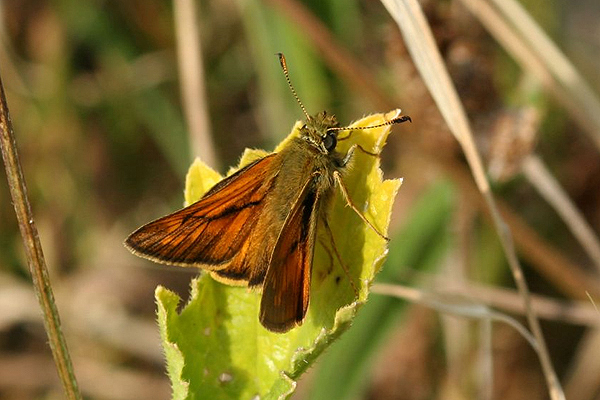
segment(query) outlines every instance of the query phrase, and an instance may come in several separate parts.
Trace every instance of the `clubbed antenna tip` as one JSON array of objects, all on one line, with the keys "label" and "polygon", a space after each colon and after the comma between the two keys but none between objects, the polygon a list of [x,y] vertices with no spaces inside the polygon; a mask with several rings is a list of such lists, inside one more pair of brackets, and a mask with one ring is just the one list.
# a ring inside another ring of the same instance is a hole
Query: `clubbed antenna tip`
[{"label": "clubbed antenna tip", "polygon": [[310,115],[307,112],[304,106],[300,100],[295,89],[292,84],[290,79],[286,61],[285,56],[281,53],[277,53],[282,68],[287,82],[290,89],[294,97],[300,106],[307,119],[310,119]]}]

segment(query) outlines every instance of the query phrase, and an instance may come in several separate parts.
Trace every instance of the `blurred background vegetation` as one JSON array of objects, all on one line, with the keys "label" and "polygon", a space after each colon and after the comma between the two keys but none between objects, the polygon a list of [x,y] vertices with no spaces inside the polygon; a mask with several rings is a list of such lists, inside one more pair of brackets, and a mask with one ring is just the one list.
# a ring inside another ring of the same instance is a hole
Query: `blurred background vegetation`
[{"label": "blurred background vegetation", "polygon": [[[235,162],[245,147],[272,148],[302,115],[283,78],[275,53],[285,52],[293,82],[309,112],[333,111],[344,124],[370,113],[401,107],[414,121],[396,128],[381,158],[387,177],[404,177],[392,223],[390,256],[378,280],[474,298],[525,320],[505,258],[458,147],[415,70],[396,25],[378,0],[218,0],[197,2],[208,121],[201,132],[191,133],[186,113],[182,94],[173,3],[166,1],[4,0],[0,5],[0,65],[29,192],[76,373],[86,399],[165,399],[170,394],[155,325],[154,289],[159,283],[186,296],[193,271],[161,267],[131,256],[120,243],[136,226],[181,207],[184,175],[194,156],[201,154],[222,173]],[[600,159],[597,148],[559,103],[543,91],[534,76],[525,74],[459,1],[421,1],[474,129],[497,195],[507,213],[532,291],[541,296],[542,322],[553,363],[570,399],[600,400],[600,316],[586,297],[586,291],[599,303],[598,270],[566,226],[522,172],[520,161],[533,152],[541,158],[597,233],[600,226]],[[477,321],[441,315],[432,310],[374,293],[352,328],[301,380],[295,399],[422,399],[477,398],[480,342],[491,339],[493,362],[493,399],[544,399],[549,397],[537,358],[525,340],[510,327],[495,324],[491,336],[484,335]],[[0,399],[58,399],[62,396],[30,280],[7,186],[0,185]],[[594,0],[526,0],[524,5],[596,90],[600,90],[600,3]]]}]

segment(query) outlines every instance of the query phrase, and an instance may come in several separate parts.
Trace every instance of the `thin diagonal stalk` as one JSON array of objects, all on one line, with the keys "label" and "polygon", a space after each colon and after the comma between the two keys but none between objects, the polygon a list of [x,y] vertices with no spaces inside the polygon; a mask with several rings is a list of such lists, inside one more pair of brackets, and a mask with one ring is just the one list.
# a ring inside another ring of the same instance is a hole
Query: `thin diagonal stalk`
[{"label": "thin diagonal stalk", "polygon": [[[569,298],[581,300],[586,298],[585,291],[589,292],[594,298],[600,298],[600,279],[591,271],[587,271],[566,257],[563,253],[548,243],[513,210],[501,200],[497,202],[503,219],[509,226],[521,253],[523,258],[561,293]],[[486,204],[479,192],[470,175],[463,167],[455,163],[443,162],[442,166],[445,172],[450,175],[455,183],[459,186],[461,191],[469,200],[471,205],[475,205],[483,211],[486,217],[490,217]]]},{"label": "thin diagonal stalk", "polygon": [[534,155],[530,155],[522,162],[522,170],[525,176],[528,180],[536,189],[552,206],[561,217],[593,261],[598,271],[600,272],[600,243],[597,236],[591,227],[553,176],[549,172],[541,159]]},{"label": "thin diagonal stalk", "polygon": [[484,198],[489,210],[519,292],[525,305],[528,323],[536,341],[537,353],[553,400],[564,399],[564,394],[552,365],[538,319],[531,305],[529,289],[524,277],[514,246],[511,233],[501,217],[486,177],[480,156],[474,142],[467,118],[435,43],[433,36],[417,0],[381,0],[397,23],[402,32],[408,49],[447,124],[461,146],[466,157],[479,190]]},{"label": "thin diagonal stalk", "polygon": [[479,347],[477,365],[479,385],[478,386],[478,398],[484,400],[489,400],[493,399],[493,391],[494,373],[492,351],[492,321],[489,319],[484,319],[480,322],[479,331],[480,342]]},{"label": "thin diagonal stalk", "polygon": [[196,8],[196,0],[177,0],[173,2],[176,32],[180,87],[183,105],[189,132],[192,157],[198,156],[206,163],[214,168],[218,167],[217,159],[212,140],[210,122],[206,97],[205,79],[202,58],[199,23]]},{"label": "thin diagonal stalk", "polygon": [[462,0],[463,4],[476,15],[483,25],[514,58],[524,69],[529,71],[539,79],[558,102],[564,106],[600,149],[600,100],[588,84],[569,60],[517,0]]},{"label": "thin diagonal stalk", "polygon": [[10,116],[2,82],[0,77],[0,145],[10,191],[22,238],[35,292],[42,310],[45,328],[58,372],[68,399],[73,400],[82,398],[80,394],[64,336],[61,332],[59,315],[55,303],[46,265],[37,230],[35,226],[19,159]]},{"label": "thin diagonal stalk", "polygon": [[384,295],[388,295],[396,297],[432,308],[440,312],[460,316],[479,319],[486,319],[498,322],[503,322],[509,325],[518,331],[528,342],[537,353],[538,350],[538,343],[532,334],[520,323],[515,319],[505,314],[493,310],[482,304],[471,302],[466,299],[452,298],[428,292],[418,289],[395,284],[387,284],[379,283],[372,286],[372,292]]},{"label": "thin diagonal stalk", "polygon": [[[415,277],[421,282],[425,282],[425,286],[430,290],[445,296],[463,296],[492,308],[497,309],[503,312],[518,315],[524,315],[525,311],[520,297],[516,290],[483,284],[471,281],[458,283],[449,282],[445,277],[431,276],[425,273],[416,273]],[[583,300],[578,301],[564,300],[542,295],[532,294],[532,305],[541,319],[576,325],[600,330],[600,321],[598,313],[589,303]]]}]

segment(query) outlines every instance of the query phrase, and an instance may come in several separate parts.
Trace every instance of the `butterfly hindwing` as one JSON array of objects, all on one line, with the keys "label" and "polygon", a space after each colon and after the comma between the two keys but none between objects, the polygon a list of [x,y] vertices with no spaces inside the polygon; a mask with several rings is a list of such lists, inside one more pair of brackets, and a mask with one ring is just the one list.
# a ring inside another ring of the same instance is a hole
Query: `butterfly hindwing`
[{"label": "butterfly hindwing", "polygon": [[316,173],[305,184],[282,228],[272,254],[264,282],[260,310],[260,321],[269,331],[284,332],[301,323],[307,311],[310,291],[310,277],[315,241],[319,199],[319,194],[315,187]]}]

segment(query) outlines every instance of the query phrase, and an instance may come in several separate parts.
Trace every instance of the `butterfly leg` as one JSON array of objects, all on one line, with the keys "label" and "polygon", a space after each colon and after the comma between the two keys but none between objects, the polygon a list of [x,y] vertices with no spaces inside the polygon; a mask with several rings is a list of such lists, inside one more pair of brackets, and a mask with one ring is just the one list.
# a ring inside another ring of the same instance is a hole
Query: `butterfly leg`
[{"label": "butterfly leg", "polygon": [[323,217],[322,220],[332,244],[333,250],[338,261],[349,280],[352,287],[355,293],[358,298],[359,292],[355,283],[352,277],[348,268],[342,260],[337,248],[334,238],[333,233],[327,221],[326,217]]},{"label": "butterfly leg", "polygon": [[365,149],[360,145],[359,144],[355,144],[350,147],[350,148],[346,154],[341,162],[341,167],[343,167],[347,165],[351,159],[356,149],[358,149],[363,152],[363,153],[371,156],[378,157],[381,153],[371,152]]},{"label": "butterfly leg", "polygon": [[379,231],[362,213],[354,204],[349,196],[348,192],[340,174],[338,171],[334,171],[333,174],[334,178],[338,184],[340,188],[344,198],[347,204],[374,232],[379,236],[389,242],[391,240]]},{"label": "butterfly leg", "polygon": [[334,264],[333,257],[327,245],[323,240],[319,239],[318,240],[320,244],[326,252],[329,259],[329,267],[328,267],[325,275],[329,275],[332,272]]}]

